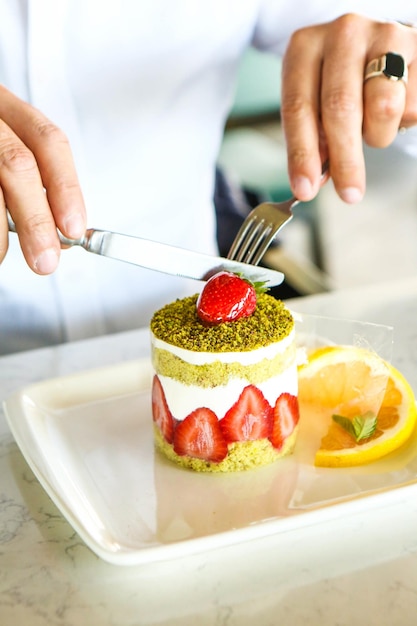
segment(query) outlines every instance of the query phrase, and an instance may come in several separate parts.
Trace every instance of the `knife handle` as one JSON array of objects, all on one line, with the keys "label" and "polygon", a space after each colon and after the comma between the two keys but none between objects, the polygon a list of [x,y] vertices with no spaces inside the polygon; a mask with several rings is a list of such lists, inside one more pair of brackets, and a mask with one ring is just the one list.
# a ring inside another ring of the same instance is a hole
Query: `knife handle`
[{"label": "knife handle", "polygon": [[[98,231],[94,229],[88,229],[80,239],[72,239],[63,235],[59,229],[57,229],[58,237],[62,245],[71,247],[74,246],[80,246],[89,251],[94,252],[99,254],[99,237],[93,237],[93,235],[102,233],[104,231]],[[7,215],[8,227],[9,232],[17,233],[16,226],[8,210],[6,210]]]}]

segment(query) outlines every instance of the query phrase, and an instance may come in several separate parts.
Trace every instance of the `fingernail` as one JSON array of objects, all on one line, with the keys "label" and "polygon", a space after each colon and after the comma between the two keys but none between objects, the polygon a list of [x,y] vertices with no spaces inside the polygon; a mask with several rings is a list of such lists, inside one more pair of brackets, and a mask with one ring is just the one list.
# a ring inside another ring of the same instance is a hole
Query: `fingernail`
[{"label": "fingernail", "polygon": [[353,204],[358,202],[363,199],[363,193],[357,188],[353,187],[349,187],[340,190],[339,193],[340,197],[347,203]]},{"label": "fingernail", "polygon": [[49,248],[42,252],[39,256],[35,261],[34,266],[37,272],[41,274],[49,274],[53,272],[57,268],[59,259],[57,251],[53,248]]},{"label": "fingernail", "polygon": [[297,197],[301,199],[310,199],[313,193],[313,189],[312,185],[310,181],[307,177],[303,176],[298,176],[293,181],[293,186],[294,192]]},{"label": "fingernail", "polygon": [[82,218],[79,213],[75,213],[68,216],[64,221],[65,234],[69,237],[76,239],[80,237],[84,234],[85,229],[84,222]]}]

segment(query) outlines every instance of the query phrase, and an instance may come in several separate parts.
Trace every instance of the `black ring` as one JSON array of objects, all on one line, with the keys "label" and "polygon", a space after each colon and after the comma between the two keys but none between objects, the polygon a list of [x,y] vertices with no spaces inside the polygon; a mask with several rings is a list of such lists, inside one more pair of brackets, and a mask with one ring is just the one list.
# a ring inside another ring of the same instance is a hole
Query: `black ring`
[{"label": "black ring", "polygon": [[370,61],[367,65],[365,70],[364,81],[374,77],[383,76],[393,81],[398,81],[402,80],[406,85],[408,77],[408,69],[405,60],[401,55],[391,52],[387,52],[387,53]]}]

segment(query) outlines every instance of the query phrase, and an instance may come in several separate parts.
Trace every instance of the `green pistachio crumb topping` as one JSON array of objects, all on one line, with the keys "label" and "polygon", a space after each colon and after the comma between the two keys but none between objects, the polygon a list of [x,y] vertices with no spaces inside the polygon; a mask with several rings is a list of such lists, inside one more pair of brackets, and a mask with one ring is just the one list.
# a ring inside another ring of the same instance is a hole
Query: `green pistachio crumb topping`
[{"label": "green pistachio crumb topping", "polygon": [[294,321],[290,312],[281,301],[268,294],[264,293],[258,295],[256,308],[253,314],[232,322],[227,322],[214,326],[205,325],[197,315],[196,306],[198,294],[174,301],[155,312],[150,325],[152,333],[159,339],[178,347],[194,351],[205,352],[217,352],[250,351],[279,341],[289,335],[294,326]]},{"label": "green pistachio crumb topping", "polygon": [[167,443],[161,434],[158,428],[154,426],[154,439],[156,447],[162,454],[170,460],[183,467],[198,472],[205,472],[226,473],[250,470],[257,467],[268,465],[279,460],[292,453],[294,448],[298,432],[298,426],[285,441],[283,447],[279,450],[275,449],[268,439],[260,439],[252,441],[235,442],[229,445],[229,449],[226,458],[221,461],[216,463],[188,456],[179,456],[174,450],[172,444]]}]

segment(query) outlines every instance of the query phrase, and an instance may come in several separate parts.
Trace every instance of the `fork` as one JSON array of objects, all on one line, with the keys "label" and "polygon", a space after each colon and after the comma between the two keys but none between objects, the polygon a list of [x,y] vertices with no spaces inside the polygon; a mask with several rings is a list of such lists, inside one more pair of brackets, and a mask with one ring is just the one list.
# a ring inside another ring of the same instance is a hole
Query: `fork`
[{"label": "fork", "polygon": [[[295,196],[285,201],[277,203],[271,202],[264,202],[254,208],[247,216],[240,228],[232,244],[227,256],[228,259],[251,264],[256,265],[260,262],[267,249],[281,228],[293,218],[292,208],[301,202]],[[322,179],[327,175],[329,165],[327,160],[325,161],[322,167]]]}]

